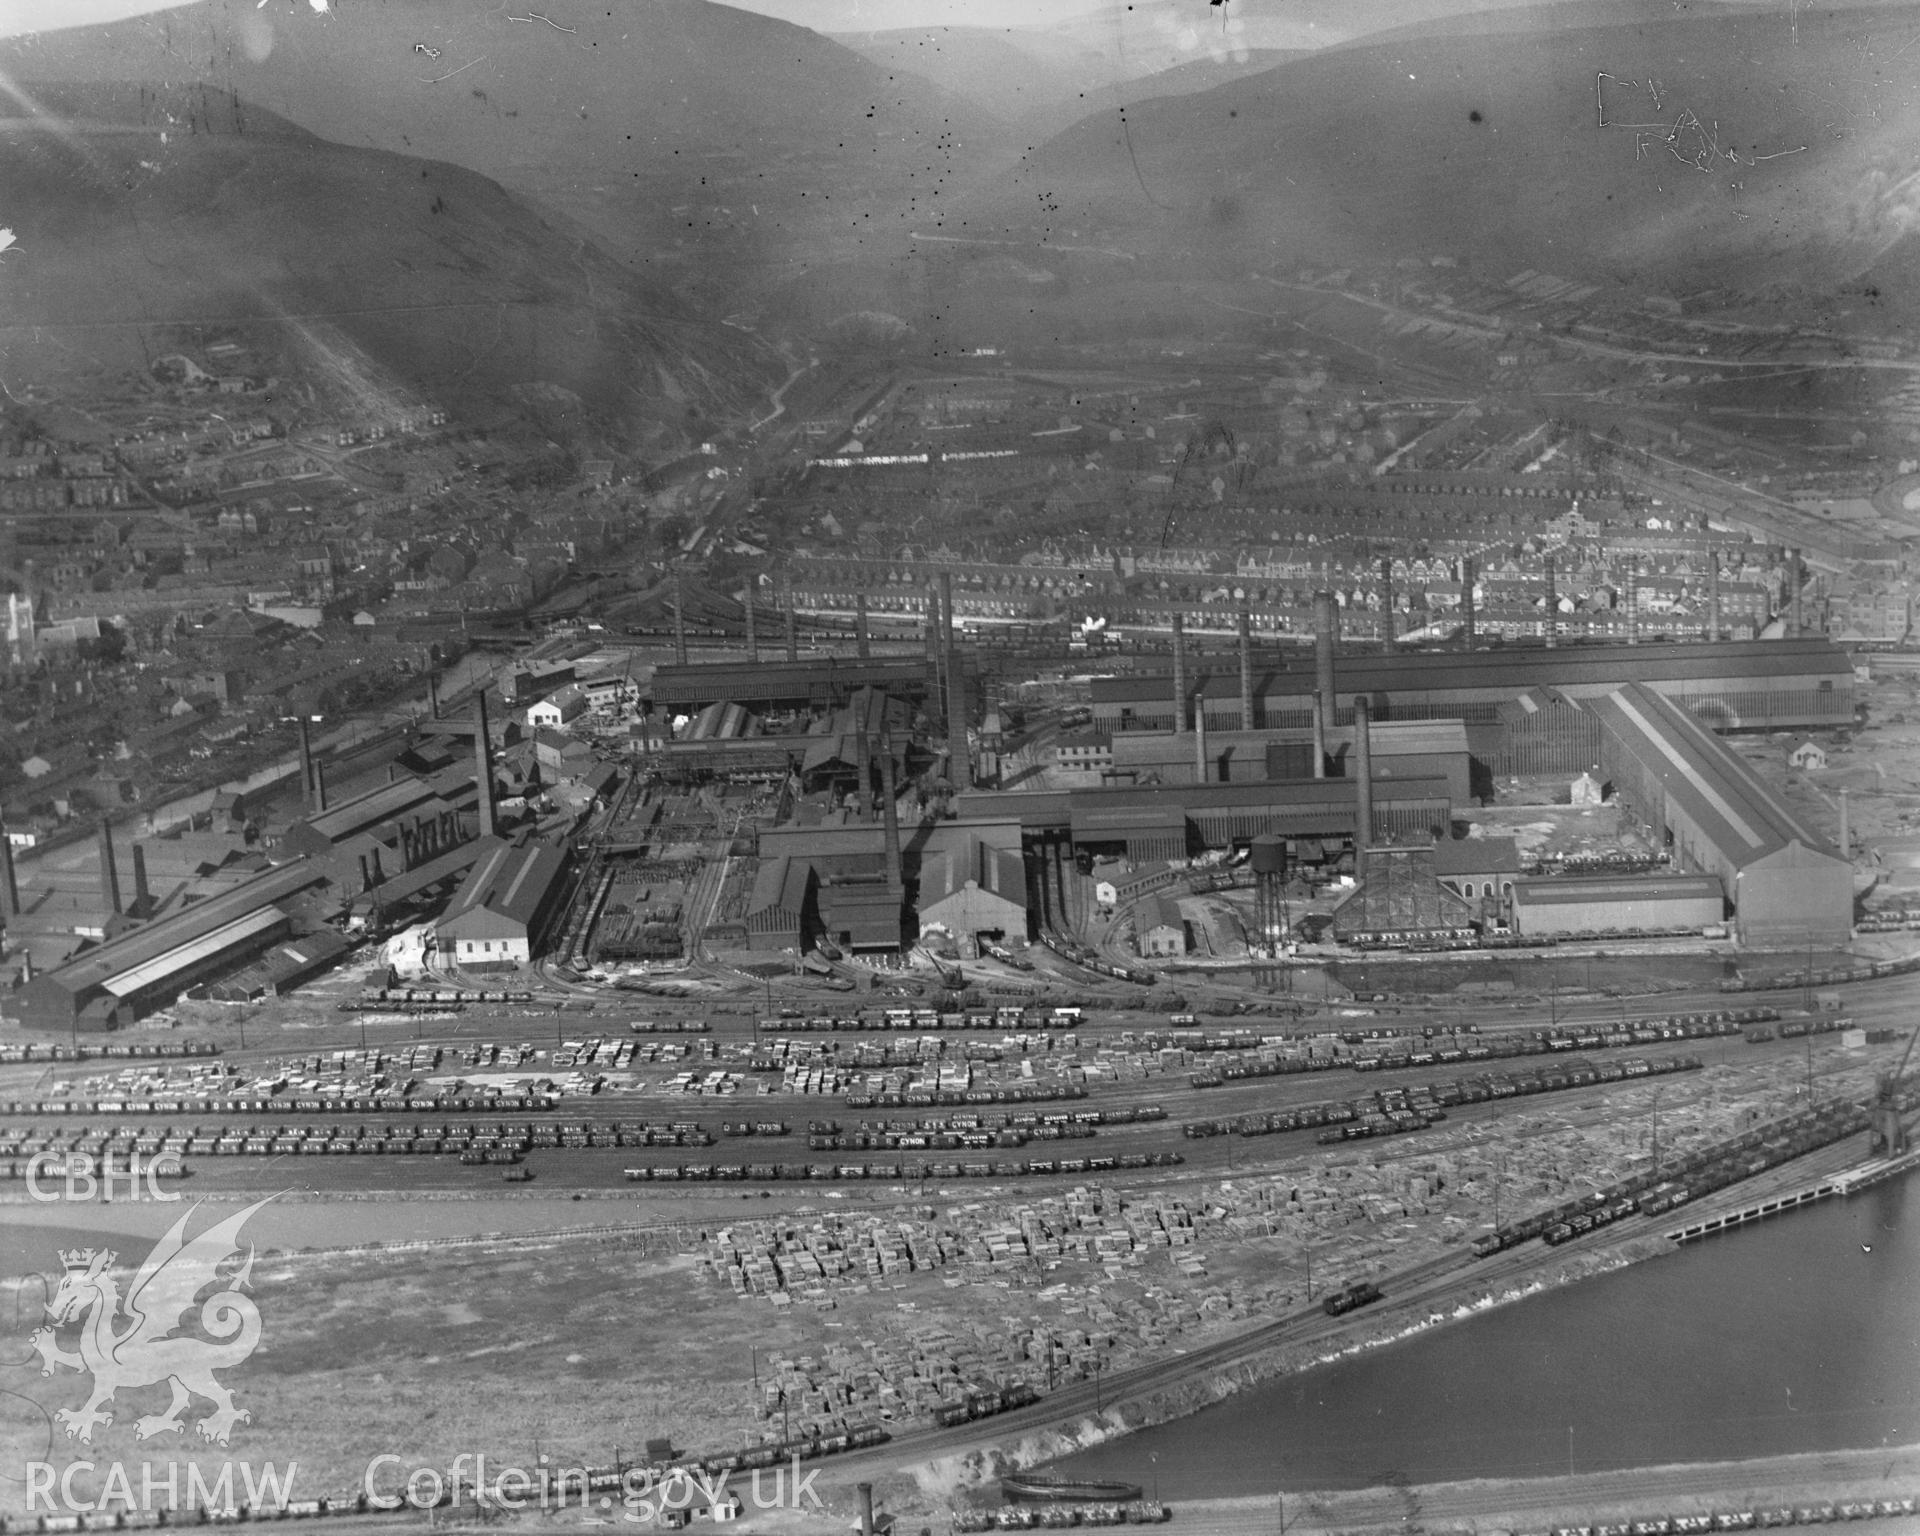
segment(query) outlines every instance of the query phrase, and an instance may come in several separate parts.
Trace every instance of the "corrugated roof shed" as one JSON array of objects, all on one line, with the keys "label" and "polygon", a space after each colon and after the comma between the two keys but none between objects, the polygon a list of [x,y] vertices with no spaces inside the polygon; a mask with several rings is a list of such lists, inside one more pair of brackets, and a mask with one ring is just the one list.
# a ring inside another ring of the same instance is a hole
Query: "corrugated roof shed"
[{"label": "corrugated roof shed", "polygon": [[[1626,681],[1653,683],[1808,675],[1852,680],[1851,663],[1845,651],[1823,638],[1773,641],[1529,648],[1513,647],[1461,653],[1342,654],[1338,660],[1338,691],[1342,696],[1459,688],[1510,690],[1516,697],[1532,688],[1608,688]],[[1163,706],[1170,697],[1170,672],[1093,679],[1093,704]],[[1310,693],[1315,681],[1311,651],[1303,651],[1297,663],[1254,673],[1255,697]],[[1217,665],[1194,683],[1208,700],[1237,701],[1240,677],[1236,667]]]},{"label": "corrugated roof shed", "polygon": [[992,846],[973,836],[922,859],[919,901],[922,910],[964,889],[969,879],[984,890],[1024,907],[1027,895],[1024,865],[1018,852]]},{"label": "corrugated roof shed", "polygon": [[1724,899],[1722,883],[1711,875],[1649,874],[1626,877],[1549,877],[1515,882],[1513,894],[1516,905],[1538,906],[1613,901],[1636,901]]},{"label": "corrugated roof shed", "polygon": [[1634,683],[1585,704],[1597,713],[1613,739],[1639,762],[1708,834],[1736,868],[1796,841],[1817,852],[1831,855],[1833,850],[1762,783],[1742,759],[1690,715],[1644,685]]},{"label": "corrugated roof shed", "polygon": [[463,919],[483,913],[516,926],[531,928],[553,884],[561,877],[568,853],[563,841],[496,846],[474,867],[450,904],[440,924],[441,930],[452,934]]},{"label": "corrugated roof shed", "polygon": [[40,979],[50,981],[77,993],[105,986],[114,978],[299,893],[324,879],[324,870],[300,859],[238,883],[215,897],[183,908],[168,917],[136,928],[122,937],[95,948]]},{"label": "corrugated roof shed", "polygon": [[102,981],[105,990],[120,998],[134,996],[170,976],[184,971],[278,929],[289,922],[288,915],[277,907],[269,906],[253,912],[113,975]]}]

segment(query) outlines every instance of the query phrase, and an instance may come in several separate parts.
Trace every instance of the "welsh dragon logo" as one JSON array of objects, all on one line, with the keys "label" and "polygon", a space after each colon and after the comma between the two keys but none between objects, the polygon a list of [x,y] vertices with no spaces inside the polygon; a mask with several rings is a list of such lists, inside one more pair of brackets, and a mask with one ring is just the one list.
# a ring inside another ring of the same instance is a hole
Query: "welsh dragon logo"
[{"label": "welsh dragon logo", "polygon": [[[173,1399],[165,1413],[141,1415],[134,1423],[136,1440],[185,1429],[182,1417],[195,1396],[211,1401],[214,1411],[196,1422],[201,1437],[224,1447],[235,1425],[252,1419],[213,1373],[245,1362],[261,1340],[261,1320],[254,1302],[246,1295],[254,1254],[250,1245],[243,1263],[223,1276],[219,1271],[241,1253],[237,1236],[248,1218],[268,1202],[261,1200],[189,1240],[184,1234],[195,1205],[161,1238],[134,1275],[123,1301],[113,1268],[117,1253],[91,1248],[60,1252],[65,1273],[44,1308],[53,1324],[37,1329],[29,1340],[49,1377],[61,1366],[93,1377],[92,1393],[82,1408],[57,1410],[55,1420],[70,1438],[91,1444],[95,1427],[110,1425],[114,1416],[105,1410],[120,1389],[170,1383]],[[60,1348],[55,1333],[70,1324],[80,1327],[77,1351]],[[202,1291],[219,1286],[196,1307],[201,1337],[185,1332]]]}]

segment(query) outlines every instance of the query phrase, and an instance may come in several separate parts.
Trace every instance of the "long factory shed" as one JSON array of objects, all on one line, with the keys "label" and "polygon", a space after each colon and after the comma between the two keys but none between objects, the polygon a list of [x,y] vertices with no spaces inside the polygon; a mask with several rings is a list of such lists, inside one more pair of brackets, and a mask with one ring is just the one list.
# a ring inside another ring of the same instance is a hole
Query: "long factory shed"
[{"label": "long factory shed", "polygon": [[[1854,723],[1853,668],[1845,651],[1824,638],[1767,641],[1502,648],[1461,652],[1340,653],[1337,659],[1333,726],[1351,723],[1353,698],[1367,695],[1376,721],[1454,718],[1473,724],[1495,724],[1501,707],[1533,689],[1554,689],[1574,699],[1602,695],[1626,682],[1644,684],[1722,729],[1848,728]],[[1097,678],[1091,683],[1094,725],[1110,732],[1172,730],[1174,718],[1172,673],[1156,672]],[[1309,728],[1316,667],[1310,651],[1291,664],[1255,666],[1250,677],[1257,726]],[[1191,658],[1186,692],[1202,699],[1209,727],[1239,725],[1242,678],[1236,659],[1215,653]]]},{"label": "long factory shed", "polygon": [[291,931],[292,917],[283,904],[326,881],[327,871],[317,862],[302,858],[250,877],[209,898],[142,925],[26,982],[18,995],[18,1012],[24,1026],[60,1030],[114,1028],[174,999],[183,990],[271,947]]},{"label": "long factory shed", "polygon": [[1852,867],[1756,775],[1750,766],[1682,707],[1643,684],[1635,683],[1581,703],[1601,719],[1601,765],[1630,812],[1649,823],[1669,846],[1675,871],[1716,876],[1734,910],[1737,934],[1742,944],[1793,948],[1844,943],[1850,936],[1853,912]]}]

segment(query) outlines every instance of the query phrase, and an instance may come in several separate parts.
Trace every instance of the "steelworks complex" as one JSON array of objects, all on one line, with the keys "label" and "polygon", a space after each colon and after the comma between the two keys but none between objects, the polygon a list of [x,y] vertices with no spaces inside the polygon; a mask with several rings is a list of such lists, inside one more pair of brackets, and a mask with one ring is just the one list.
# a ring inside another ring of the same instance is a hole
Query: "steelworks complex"
[{"label": "steelworks complex", "polygon": [[[676,735],[649,724],[630,743],[649,782],[760,781],[776,791],[777,810],[720,849],[741,865],[741,898],[694,932],[718,947],[803,953],[823,940],[847,950],[898,951],[930,933],[950,937],[964,953],[1069,931],[1068,869],[1106,860],[1133,871],[1264,845],[1264,861],[1348,871],[1357,885],[1331,925],[1337,939],[1499,926],[1521,939],[1728,927],[1741,944],[1775,947],[1843,943],[1852,929],[1850,862],[1789,809],[1721,739],[1720,731],[1852,727],[1854,671],[1844,651],[1821,639],[1342,655],[1331,603],[1322,603],[1311,664],[1257,666],[1244,617],[1237,663],[1189,653],[1176,615],[1169,669],[1092,680],[1091,732],[1062,738],[1059,761],[1079,771],[1076,788],[996,789],[1002,743],[976,688],[983,658],[962,648],[936,593],[924,655],[772,658],[658,666],[648,709],[694,722]],[[146,866],[182,841],[156,836],[135,845],[135,900],[121,901],[111,833],[102,827],[99,903],[20,899],[9,860],[0,891],[10,935],[66,945],[51,966],[23,975],[12,1011],[39,1029],[110,1029],[198,987],[241,986],[242,998],[289,986],[346,949],[351,935],[430,920],[441,960],[467,967],[526,965],[575,902],[577,861],[642,853],[614,827],[500,825],[494,751],[482,699],[474,721],[427,721],[392,760],[387,783],[334,804],[302,738],[306,814],[257,845],[232,837],[158,900],[147,888]],[[1629,881],[1526,875],[1491,839],[1481,851],[1454,835],[1454,812],[1487,797],[1494,775],[1583,776],[1648,832],[1665,870]],[[761,713],[784,709],[816,715],[806,735],[760,734]],[[1143,902],[1162,881],[1121,880]]]}]

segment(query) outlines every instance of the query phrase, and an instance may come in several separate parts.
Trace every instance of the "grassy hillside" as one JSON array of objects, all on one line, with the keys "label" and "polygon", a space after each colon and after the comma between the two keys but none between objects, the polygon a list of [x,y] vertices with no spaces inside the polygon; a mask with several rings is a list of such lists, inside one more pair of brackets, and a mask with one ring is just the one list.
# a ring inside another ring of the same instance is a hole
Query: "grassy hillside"
[{"label": "grassy hillside", "polygon": [[889,70],[914,72],[1030,134],[1051,136],[1095,112],[1127,101],[1200,91],[1271,68],[1298,55],[1299,50],[1249,48],[1233,36],[1188,28],[1176,38],[1156,37],[1151,45],[1132,51],[1091,46],[1093,35],[949,26],[838,35],[836,40]]},{"label": "grassy hillside", "polygon": [[968,208],[968,232],[983,237],[1122,248],[1141,260],[1197,260],[1222,271],[1291,258],[1337,261],[1446,253],[1502,273],[1526,268],[1682,290],[1847,283],[1890,255],[1916,223],[1920,71],[1888,66],[1897,50],[1920,35],[1920,10],[1799,11],[1797,28],[1779,11],[1691,16],[1660,0],[1626,23],[1510,32],[1498,40],[1439,35],[1330,50],[1198,95],[1150,101],[1084,121],[1029,155],[1016,186]]},{"label": "grassy hillside", "polygon": [[463,0],[359,0],[326,13],[252,0],[201,0],[169,12],[0,42],[0,71],[17,82],[109,79],[211,85],[269,109],[331,141],[458,163],[570,213],[601,235],[618,259],[722,300],[736,285],[892,239],[984,165],[1001,166],[1017,147],[984,113],[922,80],[886,70],[805,29],[703,0],[623,0],[622,6],[508,7]]},{"label": "grassy hillside", "polygon": [[602,254],[583,233],[542,217],[489,179],[448,164],[331,144],[213,90],[163,91],[131,86],[39,89],[40,115],[0,119],[0,180],[19,245],[0,269],[6,325],[0,332],[0,371],[14,381],[70,365],[138,366],[148,340],[179,324],[273,323],[323,369],[335,330],[396,379],[452,406],[526,401],[530,385],[563,405],[564,427],[670,448],[756,400],[781,368],[752,338],[693,317]]}]

